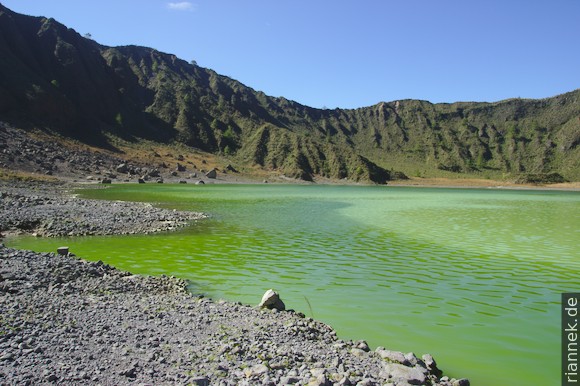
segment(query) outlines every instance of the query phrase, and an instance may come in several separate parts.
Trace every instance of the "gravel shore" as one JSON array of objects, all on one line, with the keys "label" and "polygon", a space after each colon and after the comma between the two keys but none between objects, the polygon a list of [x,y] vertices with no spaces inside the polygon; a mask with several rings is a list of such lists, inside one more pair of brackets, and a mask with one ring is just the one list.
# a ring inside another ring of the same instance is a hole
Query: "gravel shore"
[{"label": "gravel shore", "polygon": [[[136,276],[99,262],[87,262],[73,256],[10,249],[0,243],[0,385],[319,385],[419,385],[468,386],[468,380],[443,377],[431,355],[417,356],[380,348],[372,351],[364,341],[342,341],[330,327],[294,311],[279,311],[208,299],[188,292],[186,281],[177,278]],[[198,220],[201,215],[163,210],[140,204],[85,200],[69,197],[66,186],[41,184],[32,186],[1,186],[0,229],[4,232],[26,231],[46,235],[84,234],[124,233],[166,230]],[[74,226],[46,226],[53,218],[72,218]],[[88,214],[96,208],[101,211],[96,222]],[[144,219],[152,219],[145,225],[135,225]],[[257,304],[262,294],[255,294]]]},{"label": "gravel shore", "polygon": [[41,385],[45,384],[100,385],[287,385],[468,385],[467,380],[451,380],[441,375],[433,359],[428,354],[418,359],[413,353],[405,354],[380,348],[371,352],[364,341],[348,342],[340,340],[329,326],[291,311],[278,312],[234,303],[217,302],[190,294],[185,281],[176,278],[135,276],[99,262],[87,262],[68,256],[17,250],[0,246],[0,385]]},{"label": "gravel shore", "polygon": [[71,195],[72,186],[64,183],[31,182],[33,183],[0,182],[0,234],[19,234],[24,233],[47,237],[64,236],[137,234],[145,234],[171,230],[188,225],[195,221],[206,218],[205,214],[183,211],[176,211],[158,208],[146,203],[123,202],[119,201],[113,202],[83,199]]}]

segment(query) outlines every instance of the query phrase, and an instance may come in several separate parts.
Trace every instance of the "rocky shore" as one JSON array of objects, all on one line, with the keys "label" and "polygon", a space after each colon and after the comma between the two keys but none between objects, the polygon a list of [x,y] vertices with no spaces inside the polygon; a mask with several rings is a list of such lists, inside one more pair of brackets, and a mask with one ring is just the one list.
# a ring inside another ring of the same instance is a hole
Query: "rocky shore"
[{"label": "rocky shore", "polygon": [[100,200],[87,200],[70,195],[71,185],[63,183],[32,182],[24,183],[0,181],[0,235],[26,233],[41,236],[66,236],[132,234],[139,233],[144,234],[171,230],[185,226],[195,221],[205,218],[205,214],[182,211],[176,211],[158,208],[146,203],[120,202],[108,202]]},{"label": "rocky shore", "polygon": [[[294,311],[279,311],[208,299],[188,292],[186,282],[178,278],[136,276],[99,262],[86,262],[69,254],[41,253],[10,249],[0,243],[0,385],[322,385],[419,385],[468,386],[468,380],[445,378],[430,355],[417,356],[380,348],[372,351],[364,341],[342,341],[330,327]],[[70,185],[12,182],[0,184],[0,230],[5,233],[28,232],[44,236],[149,232],[173,229],[200,219],[204,215],[155,208],[150,205],[78,199],[70,195]],[[255,294],[257,304],[262,294]]]},{"label": "rocky shore", "polygon": [[292,311],[280,312],[228,302],[217,302],[190,294],[184,281],[176,278],[135,276],[118,270],[100,262],[86,262],[70,256],[10,249],[0,245],[0,385],[41,385],[45,384],[82,385],[346,385],[437,385],[448,386],[469,385],[468,381],[444,378],[430,354],[419,357],[380,348],[372,352],[364,341],[353,342],[340,340],[329,326]]}]

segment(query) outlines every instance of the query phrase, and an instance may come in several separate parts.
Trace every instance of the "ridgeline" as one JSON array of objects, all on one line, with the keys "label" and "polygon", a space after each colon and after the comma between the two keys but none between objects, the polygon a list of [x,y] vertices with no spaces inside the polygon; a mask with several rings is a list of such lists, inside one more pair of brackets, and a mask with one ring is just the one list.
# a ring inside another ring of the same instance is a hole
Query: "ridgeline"
[{"label": "ridgeline", "polygon": [[381,183],[407,176],[471,176],[559,182],[580,180],[580,90],[541,100],[511,99],[493,103],[471,103],[435,104],[417,100],[400,100],[352,110],[311,108],[283,98],[271,97],[213,71],[151,48],[132,46],[108,47],[82,36],[51,18],[27,16],[15,13],[0,4],[0,121],[26,130],[39,129],[49,134],[105,149],[114,149],[112,138],[133,143],[144,141],[166,144],[178,144],[228,158],[238,169],[246,167],[278,172],[288,177],[310,181],[320,177],[341,180]]}]

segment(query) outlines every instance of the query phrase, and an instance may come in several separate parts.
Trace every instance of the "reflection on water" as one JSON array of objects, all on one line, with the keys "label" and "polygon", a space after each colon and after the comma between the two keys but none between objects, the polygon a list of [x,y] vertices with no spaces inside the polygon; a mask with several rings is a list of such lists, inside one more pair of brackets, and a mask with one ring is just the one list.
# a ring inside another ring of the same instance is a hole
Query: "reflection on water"
[{"label": "reflection on water", "polygon": [[579,291],[580,258],[576,250],[580,227],[580,194],[571,192],[424,189],[367,187],[266,186],[122,186],[84,193],[110,199],[151,200],[170,207],[203,211],[212,214],[212,218],[191,228],[174,233],[152,236],[98,237],[58,240],[16,239],[8,245],[43,250],[53,250],[56,244],[67,243],[75,253],[139,273],[170,274],[190,279],[196,292],[257,305],[264,290],[272,287],[280,291],[286,304],[308,314],[311,303],[313,316],[334,326],[343,338],[367,339],[373,346],[382,345],[396,350],[432,353],[447,372],[457,376],[469,376],[476,385],[508,385],[552,384],[558,380],[559,352],[559,301],[561,291]]}]

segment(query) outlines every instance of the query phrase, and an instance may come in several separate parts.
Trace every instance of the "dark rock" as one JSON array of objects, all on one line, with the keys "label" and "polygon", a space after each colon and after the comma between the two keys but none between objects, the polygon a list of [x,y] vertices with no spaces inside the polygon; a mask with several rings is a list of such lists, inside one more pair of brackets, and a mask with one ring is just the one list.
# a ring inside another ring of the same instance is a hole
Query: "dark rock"
[{"label": "dark rock", "polygon": [[422,355],[422,359],[425,364],[426,368],[428,369],[430,373],[438,377],[442,376],[442,372],[437,366],[437,364],[434,358],[429,354]]},{"label": "dark rock", "polygon": [[121,163],[123,164],[119,164],[116,168],[116,171],[119,173],[123,173],[123,174],[128,172],[128,165],[125,163]]},{"label": "dark rock", "polygon": [[67,246],[57,247],[57,253],[60,255],[67,256],[69,253],[69,247]]},{"label": "dark rock", "polygon": [[120,375],[130,378],[136,378],[137,376],[137,370],[136,366],[133,366],[120,372]]},{"label": "dark rock", "polygon": [[362,350],[365,352],[370,352],[370,348],[367,342],[363,340],[356,341],[354,347]]},{"label": "dark rock", "polygon": [[202,185],[206,183],[202,180],[200,180],[196,182],[196,185]]},{"label": "dark rock", "polygon": [[215,168],[206,173],[206,177],[212,179],[213,179],[217,178],[217,171]]},{"label": "dark rock", "polygon": [[210,384],[210,382],[208,378],[206,377],[193,377],[195,378],[190,378],[189,382],[191,385],[198,386],[209,386]]},{"label": "dark rock", "polygon": [[139,178],[138,181],[139,184],[143,184],[146,183],[144,179],[145,178]]},{"label": "dark rock", "polygon": [[238,172],[231,164],[228,164],[225,169],[227,171],[235,173],[239,173]]},{"label": "dark rock", "polygon": [[179,172],[184,172],[186,171],[186,167],[183,165],[179,163],[177,163],[177,168],[175,169]]},{"label": "dark rock", "polygon": [[112,182],[113,181],[109,178],[103,178],[100,183],[103,184],[111,184]]},{"label": "dark rock", "polygon": [[297,383],[300,382],[300,378],[299,378],[295,376],[286,376],[281,378],[280,385],[292,385]]}]

